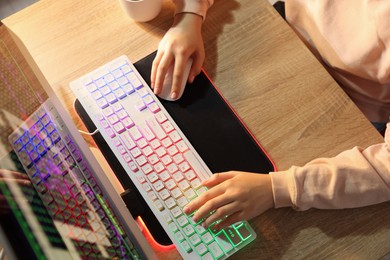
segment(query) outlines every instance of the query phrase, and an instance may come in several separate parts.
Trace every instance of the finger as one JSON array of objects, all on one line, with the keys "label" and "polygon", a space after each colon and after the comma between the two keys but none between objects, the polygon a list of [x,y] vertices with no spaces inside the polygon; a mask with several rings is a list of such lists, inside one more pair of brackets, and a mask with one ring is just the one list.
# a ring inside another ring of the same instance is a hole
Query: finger
[{"label": "finger", "polygon": [[183,208],[184,213],[186,214],[190,214],[204,205],[210,200],[216,197],[221,195],[224,192],[223,189],[222,189],[218,187],[215,187],[203,193],[198,197],[193,200]]},{"label": "finger", "polygon": [[23,186],[27,186],[31,184],[31,183],[28,179],[24,179],[8,178],[0,178],[0,182],[1,181],[5,183],[13,183],[18,184]]},{"label": "finger", "polygon": [[155,59],[153,60],[151,72],[151,87],[153,90],[155,83],[157,71],[157,69],[161,61],[161,59],[163,55],[163,51],[161,51],[159,50],[156,55]]},{"label": "finger", "polygon": [[19,179],[24,179],[29,180],[28,176],[27,175],[22,173],[9,170],[3,169],[1,169],[0,172],[0,178],[3,177]]},{"label": "finger", "polygon": [[[224,206],[229,204],[233,201],[230,196],[228,196],[224,195],[222,191],[216,191],[221,195],[215,196],[212,198],[208,198],[203,205],[198,208],[193,217],[193,221],[197,222],[204,218],[209,216],[212,212],[219,209]],[[221,213],[224,213],[223,209]],[[211,191],[214,189],[210,190]]]},{"label": "finger", "polygon": [[165,51],[165,53],[162,58],[157,69],[156,77],[155,79],[154,92],[155,94],[159,94],[161,91],[162,90],[165,78],[166,75],[173,61],[173,57]]},{"label": "finger", "polygon": [[193,82],[195,77],[201,72],[201,70],[204,60],[204,56],[203,54],[203,58],[198,55],[193,58],[193,63],[190,71],[189,74],[188,82],[191,83]]},{"label": "finger", "polygon": [[244,220],[243,216],[243,212],[241,211],[237,211],[239,212],[236,212],[223,219],[222,220],[222,221],[215,225],[214,229],[219,230],[225,228],[237,222]]},{"label": "finger", "polygon": [[213,174],[210,178],[202,183],[205,187],[210,188],[209,190],[203,193],[197,198],[192,201],[188,204],[183,209],[186,214],[190,214],[196,210],[197,210],[209,200],[210,200],[224,193],[225,192],[225,188],[221,186],[219,188],[218,185],[225,181],[233,177],[234,177],[235,173],[233,172],[225,172],[223,173],[217,173]]},{"label": "finger", "polygon": [[[189,58],[183,58],[185,57],[178,56],[175,61],[173,73],[172,78],[171,99],[176,99],[178,94],[181,91],[185,67],[186,65],[186,60]],[[186,81],[188,80],[186,79],[185,79]]]},{"label": "finger", "polygon": [[222,221],[229,217],[229,216],[234,214],[239,211],[238,205],[235,203],[229,203],[225,205],[220,207],[208,217],[206,218],[202,224],[202,226],[207,227],[218,221]]}]

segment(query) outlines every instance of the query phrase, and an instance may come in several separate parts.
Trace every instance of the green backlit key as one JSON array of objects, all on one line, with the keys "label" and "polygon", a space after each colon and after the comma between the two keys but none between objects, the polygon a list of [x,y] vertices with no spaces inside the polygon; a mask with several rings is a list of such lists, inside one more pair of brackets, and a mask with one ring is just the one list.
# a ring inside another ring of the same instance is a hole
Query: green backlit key
[{"label": "green backlit key", "polygon": [[240,224],[236,229],[238,233],[239,233],[243,240],[245,240],[251,236],[251,233],[248,229],[246,225],[242,224]]},{"label": "green backlit key", "polygon": [[226,253],[230,252],[233,248],[233,247],[230,241],[226,235],[227,234],[223,231],[217,235],[217,240],[221,247]]},{"label": "green backlit key", "polygon": [[225,229],[225,231],[227,235],[233,244],[233,245],[237,245],[241,243],[242,241],[241,237],[239,235],[234,228],[230,227],[229,227]]}]

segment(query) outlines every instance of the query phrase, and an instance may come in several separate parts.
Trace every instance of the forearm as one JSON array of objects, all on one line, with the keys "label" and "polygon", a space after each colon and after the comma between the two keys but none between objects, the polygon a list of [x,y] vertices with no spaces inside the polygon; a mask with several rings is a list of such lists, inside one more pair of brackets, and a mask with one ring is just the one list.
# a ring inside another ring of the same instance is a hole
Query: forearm
[{"label": "forearm", "polygon": [[180,23],[181,25],[189,30],[194,31],[201,31],[203,19],[202,20],[202,16],[199,15],[194,13],[177,13],[174,18],[174,21],[172,27],[174,27],[178,25]]},{"label": "forearm", "polygon": [[370,205],[390,200],[390,124],[389,122],[384,143],[371,146],[364,150],[356,147],[350,150],[344,152],[333,158],[322,158],[314,160],[302,167],[292,167],[288,170],[283,172],[271,173],[273,188],[275,207],[280,207],[291,206],[299,210],[305,210],[309,208],[320,208],[324,209],[347,208],[358,207]]},{"label": "forearm", "polygon": [[172,0],[176,7],[175,12],[175,14],[186,12],[190,13],[194,13],[199,15],[203,17],[203,21],[206,17],[206,14],[208,9],[213,5],[214,0]]}]

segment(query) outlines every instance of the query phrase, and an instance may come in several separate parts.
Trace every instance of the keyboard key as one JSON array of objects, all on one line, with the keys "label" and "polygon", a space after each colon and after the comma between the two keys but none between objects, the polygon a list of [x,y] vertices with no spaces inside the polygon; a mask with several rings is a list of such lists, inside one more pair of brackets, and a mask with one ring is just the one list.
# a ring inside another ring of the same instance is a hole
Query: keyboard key
[{"label": "keyboard key", "polygon": [[176,199],[182,196],[183,194],[180,189],[181,188],[176,187],[172,190],[171,191],[172,196]]},{"label": "keyboard key", "polygon": [[186,197],[182,196],[179,196],[177,200],[177,204],[182,208],[184,208],[184,206],[186,206],[189,202]]},{"label": "keyboard key", "polygon": [[245,240],[252,236],[251,232],[250,231],[246,225],[242,223],[243,224],[240,224],[237,228],[237,232],[239,233],[243,240]]},{"label": "keyboard key", "polygon": [[182,231],[179,231],[175,233],[175,235],[179,242],[183,241],[185,239],[182,233],[180,232]]},{"label": "keyboard key", "polygon": [[214,241],[214,237],[209,233],[208,232],[202,235],[202,241],[207,244],[208,244]]},{"label": "keyboard key", "polygon": [[164,207],[161,201],[157,200],[153,202],[155,203],[154,204],[156,208],[160,211],[164,210]]},{"label": "keyboard key", "polygon": [[148,142],[152,141],[155,137],[154,133],[151,130],[148,126],[147,124],[139,124],[139,128],[140,132],[141,132]]},{"label": "keyboard key", "polygon": [[162,126],[162,127],[166,133],[169,133],[174,130],[174,128],[172,124],[168,121],[166,121],[160,125]]},{"label": "keyboard key", "polygon": [[126,84],[122,87],[123,91],[127,94],[131,94],[131,93],[135,92],[135,90],[131,84],[129,83],[127,84]]},{"label": "keyboard key", "polygon": [[227,235],[231,242],[235,245],[237,245],[242,242],[241,238],[240,237],[237,232],[236,232],[234,228],[230,227],[229,227],[225,229],[225,231]]},{"label": "keyboard key", "polygon": [[181,245],[185,252],[191,252],[192,250],[192,249],[189,244],[185,239],[184,241],[182,241]]},{"label": "keyboard key", "polygon": [[128,150],[131,150],[136,147],[136,145],[132,138],[130,136],[128,132],[125,132],[121,134],[121,139]]},{"label": "keyboard key", "polygon": [[165,200],[170,197],[170,194],[166,188],[165,190],[163,186],[163,189],[159,192],[159,196],[160,196],[162,200]]},{"label": "keyboard key", "polygon": [[145,109],[146,107],[145,103],[141,100],[137,101],[135,104],[135,108],[136,106],[137,110],[141,111]]},{"label": "keyboard key", "polygon": [[156,119],[160,124],[164,123],[167,119],[167,118],[163,112],[160,112],[155,115]]},{"label": "keyboard key", "polygon": [[222,250],[217,243],[217,241],[216,243],[215,241],[208,245],[208,247],[209,251],[213,254],[215,258],[218,258],[222,256],[223,252]]},{"label": "keyboard key", "polygon": [[133,127],[129,129],[130,136],[134,139],[133,140],[137,141],[138,140],[142,137],[142,135],[137,127]]},{"label": "keyboard key", "polygon": [[233,249],[233,247],[226,235],[224,231],[223,231],[219,233],[218,232],[217,239],[218,237],[217,241],[221,247],[225,252],[228,252]]},{"label": "keyboard key", "polygon": [[144,86],[142,84],[140,81],[137,76],[136,76],[134,72],[130,72],[130,73],[126,75],[127,78],[132,85],[135,89],[138,89]]},{"label": "keyboard key", "polygon": [[154,103],[150,103],[148,106],[149,110],[153,113],[158,113],[156,112],[160,111],[160,108],[156,103],[152,102]]},{"label": "keyboard key", "polygon": [[174,218],[176,218],[183,214],[180,208],[178,207],[174,207],[171,211],[172,214]]},{"label": "keyboard key", "polygon": [[202,243],[200,243],[200,244],[196,246],[196,249],[199,255],[204,255],[207,251],[207,247]]},{"label": "keyboard key", "polygon": [[168,180],[170,178],[170,174],[166,171],[164,171],[159,174],[159,178],[164,182]]},{"label": "keyboard key", "polygon": [[171,231],[175,233],[175,232],[179,230],[177,226],[174,222],[171,222],[168,226]]},{"label": "keyboard key", "polygon": [[207,251],[207,253],[203,255],[201,259],[204,260],[214,260],[214,258],[209,251],[208,253]]}]

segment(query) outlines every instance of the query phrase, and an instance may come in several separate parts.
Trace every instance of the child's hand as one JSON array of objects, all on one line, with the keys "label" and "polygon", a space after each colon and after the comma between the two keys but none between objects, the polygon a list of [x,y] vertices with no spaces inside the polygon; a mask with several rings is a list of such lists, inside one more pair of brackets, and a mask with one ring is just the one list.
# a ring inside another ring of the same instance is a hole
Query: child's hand
[{"label": "child's hand", "polygon": [[192,66],[187,80],[191,83],[194,79],[194,77],[200,73],[205,56],[203,40],[201,33],[201,29],[203,18],[195,14],[189,13],[182,13],[175,16],[173,25],[164,36],[159,45],[157,53],[152,65],[151,78],[151,86],[154,90],[155,95],[161,93],[166,73],[172,64],[174,64],[173,76],[173,81],[171,93],[179,93],[180,91],[183,74],[188,60],[191,56],[193,60]]},{"label": "child's hand", "polygon": [[[196,222],[204,219],[203,223],[204,227],[208,227],[217,220],[223,220],[214,228],[224,228],[236,222],[249,219],[261,214],[274,206],[271,179],[268,174],[258,174],[252,173],[231,171],[223,173],[215,174],[209,179],[202,184],[210,189],[191,202],[184,208],[184,213],[189,214],[196,211],[192,218]],[[209,212],[213,212],[210,216]]]}]

